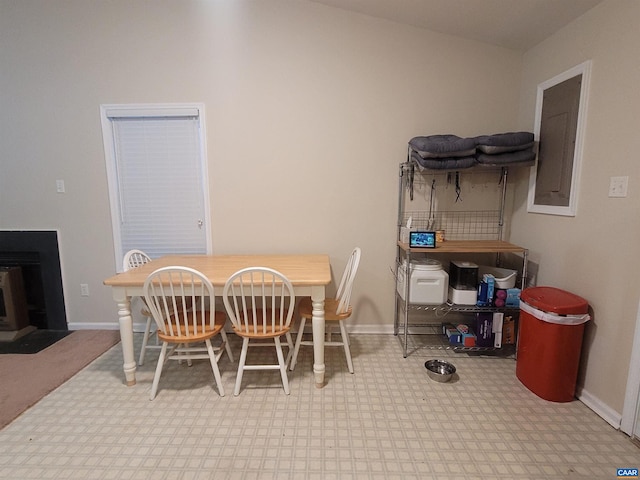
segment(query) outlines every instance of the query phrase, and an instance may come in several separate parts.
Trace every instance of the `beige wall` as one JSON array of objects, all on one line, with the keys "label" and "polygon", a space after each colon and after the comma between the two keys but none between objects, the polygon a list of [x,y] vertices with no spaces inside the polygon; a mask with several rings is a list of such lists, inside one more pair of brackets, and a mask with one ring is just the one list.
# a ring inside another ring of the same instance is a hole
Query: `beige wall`
[{"label": "beige wall", "polygon": [[[521,55],[514,52],[358,15],[304,1],[279,0],[173,1],[0,1],[1,124],[0,229],[60,229],[68,321],[72,324],[116,322],[116,308],[102,280],[115,272],[107,186],[99,114],[100,103],[197,102],[205,103],[214,252],[328,252],[338,275],[353,245],[363,248],[363,258],[355,290],[356,314],[353,325],[362,331],[392,331],[394,281],[390,271],[395,255],[398,164],[406,159],[406,143],[412,136],[440,133],[473,135],[510,130],[516,121]],[[55,179],[65,179],[67,194],[56,194]],[[91,296],[81,297],[79,283],[89,283]]]},{"label": "beige wall", "polygon": [[[405,159],[407,140],[416,135],[453,133],[464,136],[532,129],[537,84],[585,60],[594,59],[584,162],[577,217],[571,218],[526,213],[526,173],[514,175],[519,184],[513,204],[515,214],[509,239],[531,249],[532,258],[540,264],[538,283],[572,290],[590,300],[595,318],[588,330],[582,378],[584,390],[613,410],[621,413],[638,298],[638,165],[640,138],[635,131],[640,110],[640,70],[635,52],[640,51],[640,2],[608,1],[523,56],[515,52],[350,13],[304,1],[282,0],[172,1],[0,0],[0,109],[0,229],[59,229],[68,320],[71,325],[115,323],[115,306],[101,281],[115,270],[99,106],[106,103],[199,102],[205,103],[214,252],[328,252],[338,274],[354,244],[363,247],[363,258],[355,292],[356,313],[353,324],[360,331],[390,331],[393,320],[393,265],[397,200],[397,165]],[[609,176],[629,175],[629,196],[623,200],[607,198]],[[55,179],[65,179],[67,194],[56,194]],[[79,283],[89,283],[91,297],[81,297]],[[250,233],[260,231],[260,244]]]},{"label": "beige wall", "polygon": [[[579,294],[588,300],[593,310],[593,321],[588,324],[580,378],[583,395],[612,409],[611,415],[622,412],[632,344],[636,321],[640,282],[637,275],[640,265],[637,248],[640,243],[640,202],[638,181],[640,177],[640,136],[638,132],[640,113],[640,69],[636,52],[640,51],[640,2],[613,0],[600,5],[557,34],[524,54],[520,125],[524,130],[533,128],[537,84],[589,59],[593,62],[577,215],[573,218],[526,213],[526,184],[519,183],[511,239],[530,248],[532,259],[539,262],[538,284],[555,286]],[[608,198],[609,177],[629,175],[629,194],[627,198]]]}]

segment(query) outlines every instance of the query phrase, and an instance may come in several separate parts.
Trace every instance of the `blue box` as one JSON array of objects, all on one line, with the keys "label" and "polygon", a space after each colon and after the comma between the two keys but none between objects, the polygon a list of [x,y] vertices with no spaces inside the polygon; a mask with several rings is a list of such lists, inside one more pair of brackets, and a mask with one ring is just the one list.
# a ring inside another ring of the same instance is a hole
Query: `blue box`
[{"label": "blue box", "polygon": [[483,282],[487,283],[487,298],[488,306],[492,306],[495,293],[495,277],[490,274],[483,274]]},{"label": "blue box", "polygon": [[459,344],[461,341],[461,334],[454,325],[450,324],[443,324],[443,333],[447,336],[450,343],[455,344]]},{"label": "blue box", "polygon": [[505,300],[505,306],[510,307],[519,307],[520,301],[520,295],[521,289],[517,288],[506,289],[507,296]]},{"label": "blue box", "polygon": [[488,306],[488,300],[487,296],[488,292],[488,284],[484,281],[479,284],[478,291],[477,302],[477,306]]}]

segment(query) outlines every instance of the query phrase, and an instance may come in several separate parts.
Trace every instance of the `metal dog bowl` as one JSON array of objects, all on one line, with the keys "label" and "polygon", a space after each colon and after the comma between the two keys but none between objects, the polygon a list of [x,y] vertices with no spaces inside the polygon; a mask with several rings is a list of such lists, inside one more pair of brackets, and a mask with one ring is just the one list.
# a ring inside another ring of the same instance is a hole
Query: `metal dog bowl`
[{"label": "metal dog bowl", "polygon": [[436,359],[432,359],[425,362],[425,367],[427,371],[428,376],[433,380],[442,383],[448,382],[456,371],[456,367],[452,364],[443,360]]}]

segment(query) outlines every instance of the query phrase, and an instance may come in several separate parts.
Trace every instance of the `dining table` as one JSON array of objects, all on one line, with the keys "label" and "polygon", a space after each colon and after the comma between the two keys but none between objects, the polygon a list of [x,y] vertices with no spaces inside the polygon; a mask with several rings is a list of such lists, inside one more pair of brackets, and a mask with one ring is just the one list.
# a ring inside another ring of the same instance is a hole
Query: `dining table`
[{"label": "dining table", "polygon": [[324,254],[255,254],[251,255],[166,255],[153,260],[148,263],[105,279],[103,283],[111,288],[113,300],[117,303],[119,325],[123,357],[123,367],[126,384],[131,386],[136,384],[136,363],[134,354],[133,325],[131,309],[131,298],[143,296],[143,286],[148,275],[157,269],[170,266],[190,267],[203,273],[212,283],[217,294],[222,294],[222,289],[230,275],[241,269],[251,267],[267,267],[278,271],[286,276],[293,285],[296,296],[310,296],[312,300],[313,312],[312,322],[314,354],[313,366],[315,386],[321,389],[325,384],[325,373],[324,352],[325,330],[324,304],[327,286],[331,281],[331,271],[329,255]]}]

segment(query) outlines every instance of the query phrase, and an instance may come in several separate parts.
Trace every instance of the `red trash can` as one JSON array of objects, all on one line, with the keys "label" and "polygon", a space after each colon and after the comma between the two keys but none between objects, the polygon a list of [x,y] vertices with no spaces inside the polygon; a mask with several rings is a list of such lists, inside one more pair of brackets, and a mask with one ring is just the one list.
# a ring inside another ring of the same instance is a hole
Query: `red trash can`
[{"label": "red trash can", "polygon": [[571,402],[574,398],[585,324],[591,318],[588,314],[588,301],[576,295],[553,287],[533,287],[522,290],[520,298],[520,315],[516,364],[516,376],[526,387],[541,398],[556,402]]}]

